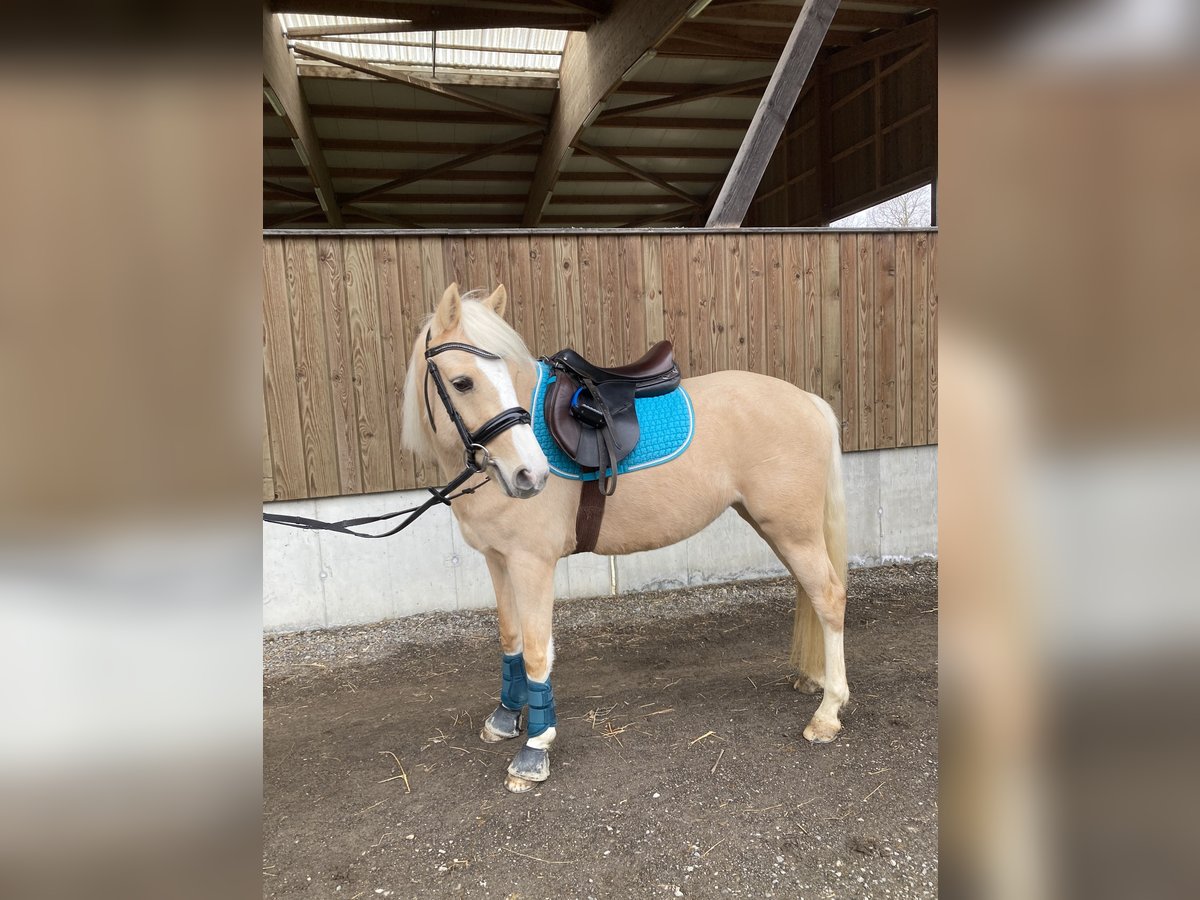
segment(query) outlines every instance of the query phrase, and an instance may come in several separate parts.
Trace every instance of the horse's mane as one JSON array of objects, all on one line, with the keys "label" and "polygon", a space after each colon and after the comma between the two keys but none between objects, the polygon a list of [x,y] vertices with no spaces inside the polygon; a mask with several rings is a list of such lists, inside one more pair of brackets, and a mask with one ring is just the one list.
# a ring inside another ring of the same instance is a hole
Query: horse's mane
[{"label": "horse's mane", "polygon": [[[488,297],[490,292],[483,290],[474,290],[462,295],[461,329],[467,342],[503,358],[521,361],[531,361],[532,357],[521,336],[500,316],[480,302]],[[405,446],[421,459],[430,460],[435,459],[435,449],[424,426],[425,413],[422,389],[425,372],[424,352],[425,338],[434,317],[431,313],[423,322],[412,348],[411,365],[405,381],[402,416],[402,439]]]}]

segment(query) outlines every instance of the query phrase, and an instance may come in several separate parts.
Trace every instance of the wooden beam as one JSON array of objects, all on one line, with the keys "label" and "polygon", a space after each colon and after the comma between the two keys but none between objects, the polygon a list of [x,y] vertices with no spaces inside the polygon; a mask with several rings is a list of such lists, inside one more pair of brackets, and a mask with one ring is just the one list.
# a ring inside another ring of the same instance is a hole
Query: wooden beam
[{"label": "wooden beam", "polygon": [[490,111],[499,115],[526,123],[545,127],[547,123],[545,118],[479,97],[421,78],[302,44],[295,44],[295,51],[307,57],[332,63],[389,81],[407,85],[427,92]]},{"label": "wooden beam", "polygon": [[819,50],[839,4],[839,0],[805,0],[786,46],[727,177],[717,197],[706,227],[738,227],[743,220]]},{"label": "wooden beam", "polygon": [[621,169],[657,187],[682,199],[693,206],[699,206],[699,201],[681,189],[676,187],[659,177],[645,171],[602,149],[577,141],[575,147],[583,152],[602,160],[617,168]]},{"label": "wooden beam", "polygon": [[264,179],[263,184],[265,190],[278,192],[292,198],[312,202],[316,201],[315,196],[311,190],[306,191],[275,183]]},{"label": "wooden beam", "polygon": [[619,0],[610,15],[585,33],[571,35],[566,44],[560,69],[560,89],[548,134],[536,166],[523,221],[526,226],[537,225],[559,176],[587,124],[594,119],[604,103],[649,51],[684,20],[695,0]]},{"label": "wooden beam", "polygon": [[292,135],[292,143],[309,173],[319,205],[324,209],[330,225],[334,227],[342,227],[342,221],[333,185],[314,124],[301,89],[294,59],[288,50],[280,25],[264,1],[262,13],[263,35],[263,69],[264,89],[271,104],[283,119]]},{"label": "wooden beam", "polygon": [[[431,175],[425,171],[364,167],[330,168],[333,179],[390,180],[417,174],[422,175],[419,180],[438,181],[508,182],[529,182],[532,172],[527,170],[457,170]],[[566,171],[560,174],[559,183],[625,183],[641,179],[623,171],[587,172]],[[307,170],[300,166],[264,166],[264,175],[273,178],[308,178]],[[723,177],[722,173],[689,173],[672,173],[671,180],[675,183],[687,182],[708,184]]]},{"label": "wooden beam", "polygon": [[[329,150],[365,151],[370,152],[428,154],[459,154],[476,149],[479,145],[460,142],[438,142],[398,141],[379,139],[325,138],[322,145]],[[729,147],[636,146],[606,147],[609,152],[625,157],[654,158],[681,158],[727,160],[735,155],[737,149]],[[293,145],[287,138],[263,137],[263,147],[269,149],[288,149]],[[503,151],[504,155],[525,156],[539,154],[538,148],[524,145]]]},{"label": "wooden beam", "polygon": [[599,126],[615,118],[621,118],[643,112],[681,104],[697,100],[731,95],[753,90],[760,90],[766,86],[770,79],[764,77],[723,85],[707,85],[656,99],[621,107],[607,109],[597,117],[595,124]]},{"label": "wooden beam", "polygon": [[[309,104],[310,113],[314,118],[357,119],[376,121],[495,125],[496,121],[494,114],[478,111],[399,108],[392,107]],[[729,130],[744,131],[750,118],[670,117],[626,116],[624,108],[613,115],[599,117],[595,127],[646,128],[660,129],[671,128],[694,130]],[[265,106],[264,113],[271,108]]]},{"label": "wooden beam", "polygon": [[537,131],[520,136],[503,144],[482,146],[467,155],[456,158],[424,171],[409,174],[357,194],[349,198],[348,202],[360,201],[395,189],[422,179],[447,172],[491,156],[524,146],[541,136],[543,132]]},{"label": "wooden beam", "polygon": [[356,215],[398,228],[421,228],[420,224],[404,219],[399,219],[359,207],[347,204],[342,208],[347,215]]},{"label": "wooden beam", "polygon": [[[557,90],[557,73],[503,73],[491,72],[485,73],[456,71],[439,66],[438,81],[443,84],[453,84],[470,87],[496,87],[551,91]],[[376,81],[378,77],[334,65],[298,59],[298,67],[301,78],[331,80]],[[429,73],[429,66],[410,65],[406,66],[380,65],[383,70],[411,74]]]}]

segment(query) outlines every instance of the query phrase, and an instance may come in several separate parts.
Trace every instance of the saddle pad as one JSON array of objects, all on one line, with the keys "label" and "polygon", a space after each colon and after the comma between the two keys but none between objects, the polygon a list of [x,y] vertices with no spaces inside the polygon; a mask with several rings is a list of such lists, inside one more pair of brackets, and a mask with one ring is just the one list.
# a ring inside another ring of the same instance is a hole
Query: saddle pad
[{"label": "saddle pad", "polygon": [[[635,403],[641,431],[640,438],[632,453],[618,464],[617,473],[622,474],[663,464],[680,456],[690,444],[694,433],[694,412],[688,393],[681,386],[673,392],[655,397],[636,398]],[[544,416],[545,391],[555,379],[554,371],[543,362],[538,361],[538,377],[530,407],[533,431],[548,461],[551,473],[563,478],[582,481],[596,480],[599,472],[583,470],[560,448],[551,435]]]}]

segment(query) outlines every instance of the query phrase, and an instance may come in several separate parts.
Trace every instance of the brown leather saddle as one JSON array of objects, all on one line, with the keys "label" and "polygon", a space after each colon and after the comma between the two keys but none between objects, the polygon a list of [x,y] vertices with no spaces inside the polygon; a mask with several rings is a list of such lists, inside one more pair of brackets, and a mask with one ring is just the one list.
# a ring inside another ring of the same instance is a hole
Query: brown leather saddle
[{"label": "brown leather saddle", "polygon": [[564,349],[544,361],[555,371],[555,379],[546,392],[544,415],[550,433],[565,453],[584,469],[596,470],[600,492],[610,497],[616,488],[618,464],[634,450],[641,435],[635,404],[636,397],[650,397],[670,393],[680,385],[680,372],[673,358],[673,349],[670,341],[659,341],[636,363],[605,369],[589,362],[572,349]]}]

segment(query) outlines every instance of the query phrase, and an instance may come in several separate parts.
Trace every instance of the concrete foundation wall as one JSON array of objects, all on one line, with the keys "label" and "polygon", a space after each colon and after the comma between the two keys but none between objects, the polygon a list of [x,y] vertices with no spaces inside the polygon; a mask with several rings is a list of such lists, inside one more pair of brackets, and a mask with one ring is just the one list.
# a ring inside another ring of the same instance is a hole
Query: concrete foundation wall
[{"label": "concrete foundation wall", "polygon": [[[400,535],[380,540],[363,540],[339,534],[304,531],[264,523],[263,554],[263,624],[266,631],[288,631],[366,623],[423,612],[488,607],[495,601],[484,558],[467,546],[448,508],[437,506]],[[921,447],[847,453],[844,458],[850,564],[860,566],[937,556],[937,447]],[[681,543],[655,551],[612,557],[583,554],[559,561],[556,575],[556,597],[578,597],[783,575],[787,571],[753,530],[730,509],[702,532]],[[426,492],[412,491],[265,504],[268,511],[332,521],[417,505],[429,496]]]}]

